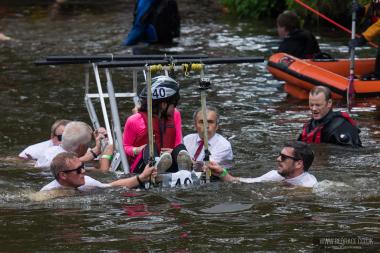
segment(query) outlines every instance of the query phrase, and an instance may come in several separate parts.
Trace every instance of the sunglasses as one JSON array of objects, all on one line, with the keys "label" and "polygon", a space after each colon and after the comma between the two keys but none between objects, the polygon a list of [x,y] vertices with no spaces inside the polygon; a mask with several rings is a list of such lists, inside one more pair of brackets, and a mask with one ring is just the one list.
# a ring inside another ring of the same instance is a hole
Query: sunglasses
[{"label": "sunglasses", "polygon": [[78,167],[74,169],[62,171],[63,172],[67,173],[70,172],[76,171],[77,174],[81,174],[84,169],[84,163],[80,163],[82,164]]},{"label": "sunglasses", "polygon": [[62,134],[60,135],[54,135],[57,137],[58,141],[62,141]]},{"label": "sunglasses", "polygon": [[279,155],[281,162],[283,162],[288,159],[290,159],[296,161],[302,160],[291,156],[286,155],[282,153],[279,153]]}]

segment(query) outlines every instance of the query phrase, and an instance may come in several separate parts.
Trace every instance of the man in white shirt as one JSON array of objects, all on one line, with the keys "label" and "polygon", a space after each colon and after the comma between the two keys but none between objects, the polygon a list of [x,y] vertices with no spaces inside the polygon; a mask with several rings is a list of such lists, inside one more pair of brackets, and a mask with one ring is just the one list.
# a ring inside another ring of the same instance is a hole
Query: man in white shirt
[{"label": "man in white shirt", "polygon": [[[65,128],[62,135],[62,143],[58,146],[53,146],[49,148],[45,151],[43,156],[39,158],[35,164],[35,167],[49,167],[54,157],[59,154],[63,152],[72,152],[76,154],[82,162],[87,162],[92,160],[96,158],[100,155],[101,151],[101,147],[100,140],[105,137],[105,129],[102,128],[94,133],[89,125],[83,122],[77,121],[71,121]],[[111,145],[110,145],[105,148],[103,155],[99,158],[99,169],[102,171],[108,171],[109,167],[104,159],[109,159],[113,153],[113,149]],[[96,144],[94,148],[90,149],[89,146],[94,134],[96,140]]]},{"label": "man in white shirt", "polygon": [[40,191],[45,191],[61,189],[77,189],[83,191],[85,191],[97,188],[105,188],[118,186],[132,188],[140,185],[144,187],[144,182],[149,181],[151,176],[156,176],[156,169],[147,165],[142,173],[133,177],[121,179],[112,182],[107,184],[98,181],[90,177],[85,175],[84,164],[74,153],[64,152],[59,154],[52,160],[50,168],[55,180],[44,186]]},{"label": "man in white shirt", "polygon": [[37,160],[42,157],[45,151],[49,148],[53,146],[57,146],[61,144],[62,138],[62,134],[66,125],[71,122],[68,120],[61,119],[54,122],[51,128],[51,132],[50,139],[46,141],[42,142],[32,145],[29,146],[21,152],[18,156],[23,159],[28,160]]},{"label": "man in white shirt", "polygon": [[213,175],[217,176],[224,181],[242,182],[246,183],[265,182],[269,182],[273,181],[280,182],[285,182],[292,185],[312,188],[318,182],[314,176],[307,172],[311,165],[314,159],[314,153],[308,144],[297,141],[287,142],[277,158],[278,167],[277,170],[273,170],[257,178],[247,178],[235,177],[229,174],[228,171],[215,162],[211,161],[208,168],[212,171]]},{"label": "man in white shirt", "polygon": [[[208,128],[207,130],[210,155],[210,160],[223,164],[231,164],[233,158],[233,154],[230,142],[222,136],[216,132],[219,126],[219,116],[216,108],[211,106],[207,106],[207,114]],[[203,117],[201,107],[195,111],[193,116],[194,122],[194,126],[197,133],[190,134],[184,137],[184,144],[187,150],[194,161],[203,161],[204,157],[203,136],[204,136],[203,123]]]}]

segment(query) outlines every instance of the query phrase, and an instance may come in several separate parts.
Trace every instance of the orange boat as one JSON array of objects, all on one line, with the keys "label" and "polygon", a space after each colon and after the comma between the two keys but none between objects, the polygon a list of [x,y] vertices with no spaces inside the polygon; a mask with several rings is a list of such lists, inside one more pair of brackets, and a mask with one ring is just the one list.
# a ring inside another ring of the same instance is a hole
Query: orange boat
[{"label": "orange boat", "polygon": [[[268,61],[268,70],[277,79],[285,81],[284,89],[291,95],[300,99],[308,99],[308,92],[315,86],[321,85],[330,88],[333,93],[333,98],[340,99],[346,96],[347,92],[350,62],[348,59],[327,59],[320,60],[304,59],[300,59],[284,53],[278,53],[271,56]],[[360,78],[354,78],[355,98],[372,98],[380,96],[380,80],[361,80],[360,76],[370,73],[374,71],[375,58],[365,58],[361,59],[355,59],[355,76]]]}]

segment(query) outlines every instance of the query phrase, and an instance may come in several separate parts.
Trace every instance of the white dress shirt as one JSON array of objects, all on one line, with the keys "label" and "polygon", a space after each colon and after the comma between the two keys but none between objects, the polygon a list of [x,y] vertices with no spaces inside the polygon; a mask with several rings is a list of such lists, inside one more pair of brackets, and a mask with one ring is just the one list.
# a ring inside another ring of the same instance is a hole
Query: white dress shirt
[{"label": "white dress shirt", "polygon": [[253,178],[240,178],[239,181],[245,183],[267,182],[279,182],[283,181],[296,186],[308,187],[312,188],[316,183],[317,185],[317,179],[311,174],[307,172],[305,172],[298,176],[293,178],[287,179],[281,176],[277,171],[278,170],[272,170],[267,173],[259,177]]},{"label": "white dress shirt", "polygon": [[[219,163],[225,161],[233,161],[233,154],[231,145],[229,141],[219,134],[215,132],[215,134],[208,142],[209,146],[209,150],[211,154],[210,159],[211,160]],[[184,137],[183,141],[190,156],[193,158],[200,143],[202,139],[199,137],[198,133],[193,133],[195,134],[190,134]],[[204,157],[204,146],[201,152],[195,161],[203,161]]]},{"label": "white dress shirt", "polygon": [[[88,176],[85,176],[85,184],[77,188],[78,190],[83,191],[88,191],[97,188],[106,188],[111,187],[110,184],[105,184],[98,181]],[[45,191],[57,189],[66,188],[68,187],[63,186],[56,180],[53,181],[43,187],[40,191]]]},{"label": "white dress shirt", "polygon": [[60,145],[58,146],[53,146],[47,149],[41,157],[36,161],[35,166],[35,167],[42,168],[46,168],[50,167],[50,165],[55,156],[59,154],[68,151],[64,150]]},{"label": "white dress shirt", "polygon": [[26,159],[30,159],[37,160],[42,157],[44,153],[49,147],[54,146],[52,140],[48,140],[43,142],[42,142],[32,145],[29,146],[21,152],[18,156],[21,158]]}]

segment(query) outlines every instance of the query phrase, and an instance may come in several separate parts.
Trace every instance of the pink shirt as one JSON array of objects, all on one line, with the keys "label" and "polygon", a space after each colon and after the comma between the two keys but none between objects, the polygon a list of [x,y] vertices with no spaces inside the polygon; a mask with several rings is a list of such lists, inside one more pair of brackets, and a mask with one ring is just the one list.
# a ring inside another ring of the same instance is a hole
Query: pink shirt
[{"label": "pink shirt", "polygon": [[[147,135],[147,126],[144,119],[140,113],[137,113],[132,115],[127,119],[124,127],[123,140],[124,149],[126,153],[130,160],[130,163],[132,163],[134,159],[133,148],[143,146],[141,145],[147,144],[141,136]],[[182,143],[182,130],[181,115],[179,111],[175,108],[174,115],[174,124],[176,136],[175,137],[175,143],[174,147],[167,147],[169,148],[173,148],[178,145]]]}]

